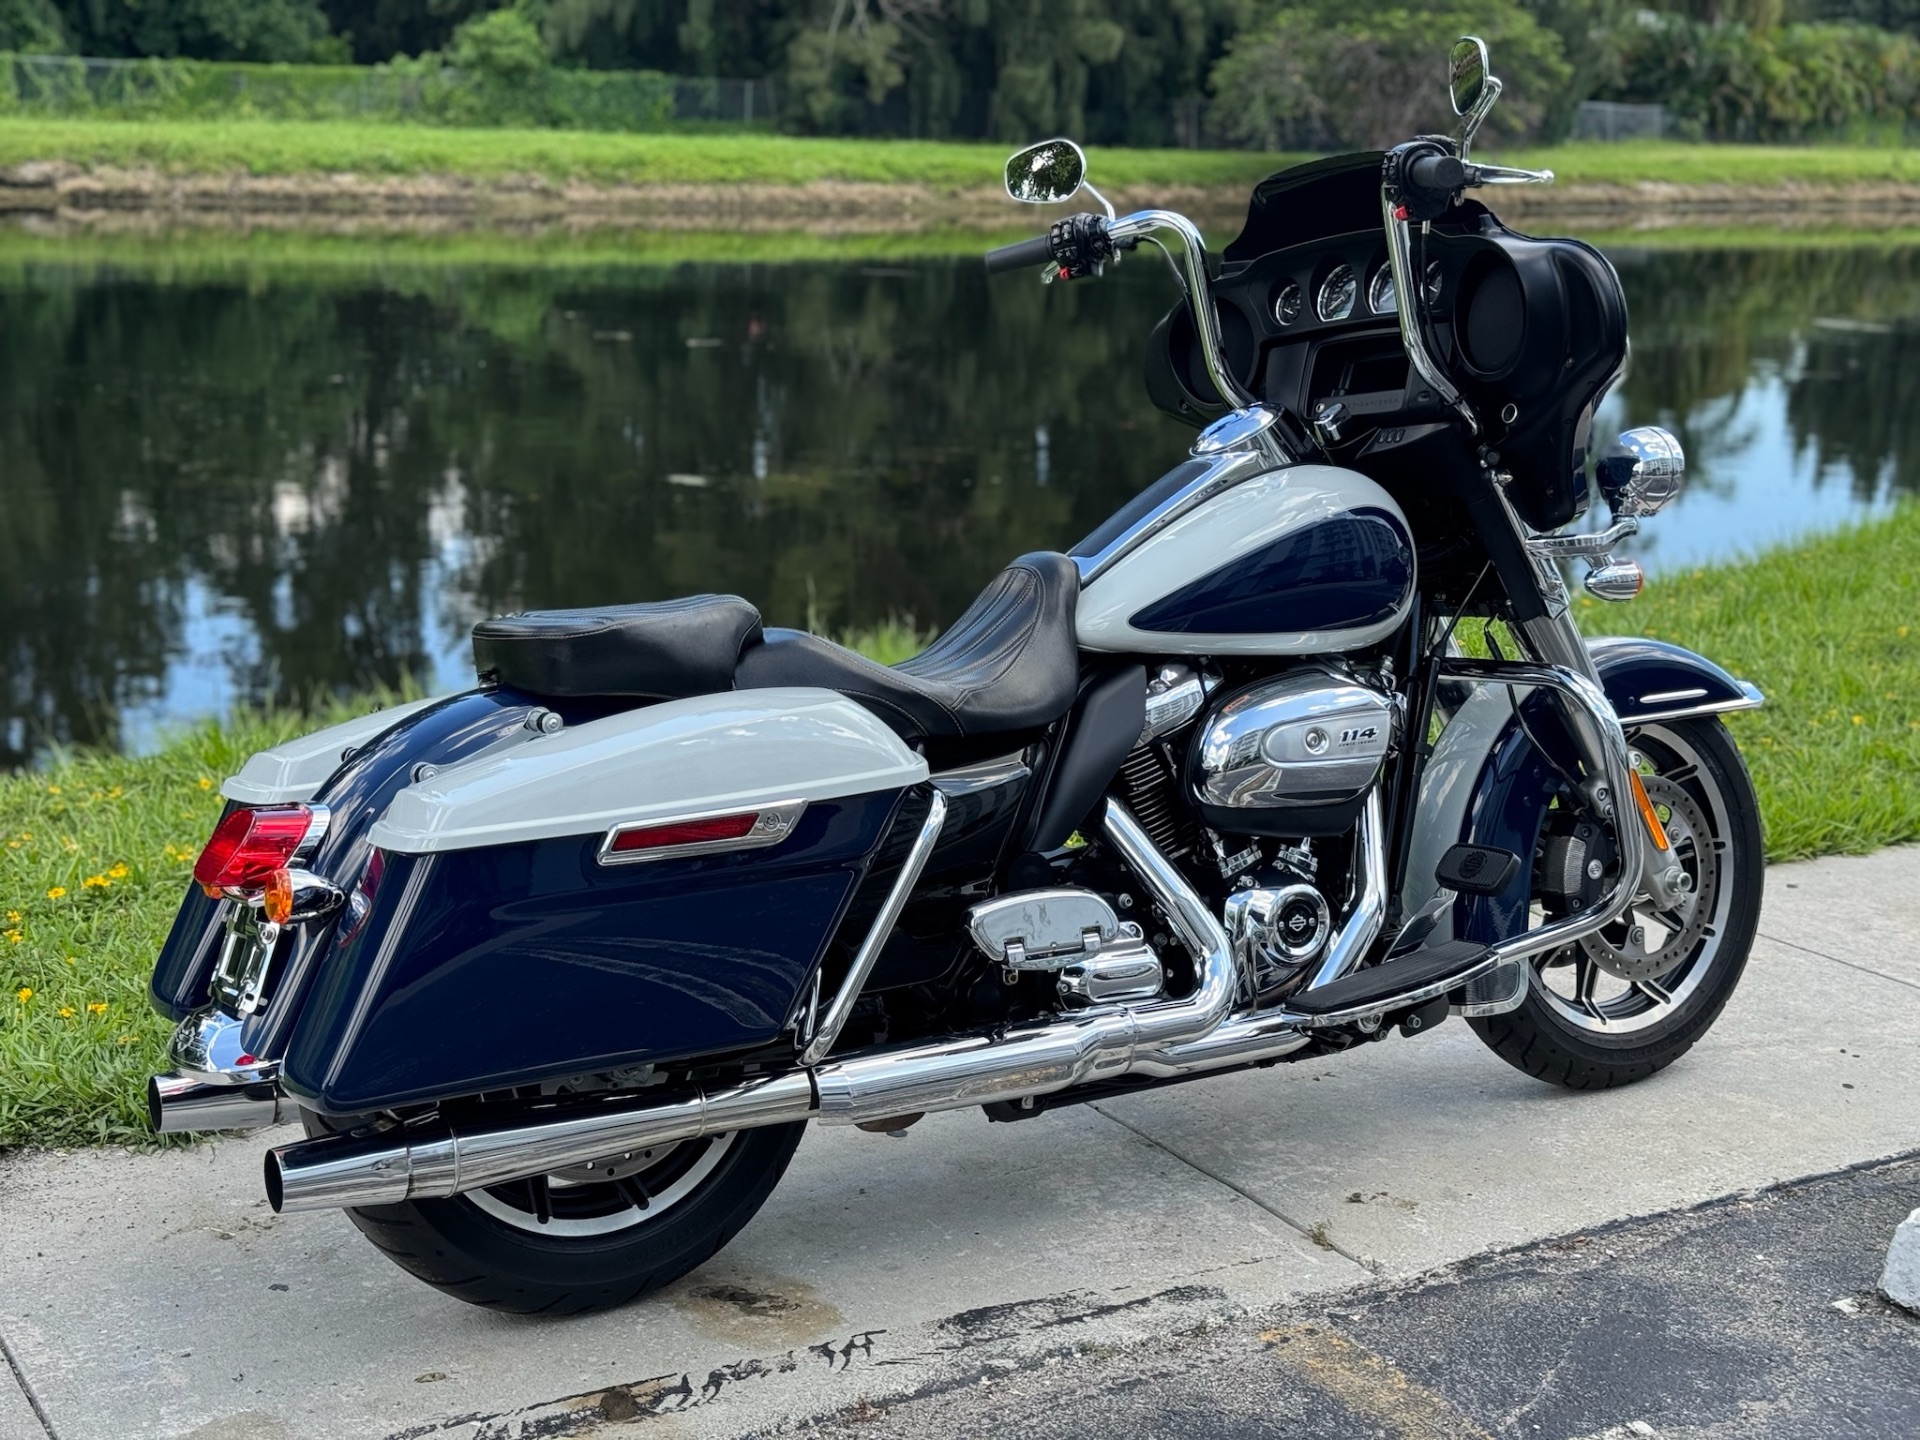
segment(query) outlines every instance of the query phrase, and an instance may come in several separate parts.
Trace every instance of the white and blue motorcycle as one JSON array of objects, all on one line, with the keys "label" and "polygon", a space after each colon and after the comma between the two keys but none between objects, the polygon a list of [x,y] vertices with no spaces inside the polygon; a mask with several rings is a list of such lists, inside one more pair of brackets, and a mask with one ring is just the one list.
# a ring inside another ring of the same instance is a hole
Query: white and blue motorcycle
[{"label": "white and blue motorcycle", "polygon": [[1552,177],[1473,162],[1471,140],[1500,91],[1477,40],[1453,52],[1458,134],[1291,168],[1256,187],[1245,229],[1216,261],[1177,213],[1112,214],[1064,139],[1014,155],[1006,175],[1014,199],[1057,204],[1084,190],[1102,207],[988,256],[988,267],[1081,281],[1145,244],[1166,253],[1185,296],[1151,336],[1147,386],[1157,404],[1202,426],[1187,458],[1069,552],[1021,556],[923,655],[889,669],[810,634],[764,627],[752,604],[733,596],[501,617],[475,628],[478,689],[374,714],[253,757],[238,774],[152,979],[155,1004],[178,1021],[170,1071],[151,1082],[158,1130],[240,1129],[300,1118],[309,1137],[268,1153],[265,1186],[276,1211],[340,1208],[404,1269],[464,1300],[511,1311],[568,1312],[628,1302],[701,1265],[749,1221],[786,1169],[807,1120],[891,1132],[957,1107],[1013,1123],[1096,1098],[1424,1033],[1457,1013],[1505,1060],[1552,1084],[1596,1089],[1644,1079],[1682,1055],[1714,1022],[1742,973],[1761,905],[1762,835],[1751,781],[1719,717],[1762,699],[1708,660],[1654,640],[1582,640],[1561,567],[1577,557],[1595,596],[1630,599],[1641,574],[1609,551],[1678,492],[1684,461],[1666,432],[1633,429],[1596,462],[1611,528],[1559,534],[1587,505],[1591,416],[1627,358],[1625,302],[1612,267],[1585,244],[1516,235],[1469,194]]}]

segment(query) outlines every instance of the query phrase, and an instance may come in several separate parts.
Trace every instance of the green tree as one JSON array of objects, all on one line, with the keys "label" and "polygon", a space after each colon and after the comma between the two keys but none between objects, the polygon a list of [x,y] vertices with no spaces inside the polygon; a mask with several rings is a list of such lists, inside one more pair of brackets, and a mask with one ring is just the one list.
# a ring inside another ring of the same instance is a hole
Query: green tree
[{"label": "green tree", "polygon": [[64,0],[59,9],[74,50],[95,57],[180,57],[234,61],[302,61],[340,58],[340,47],[331,35],[328,19],[317,0],[143,0]]},{"label": "green tree", "polygon": [[1420,132],[1445,130],[1454,123],[1445,96],[1445,55],[1460,34],[1478,34],[1486,40],[1506,93],[1488,121],[1491,132],[1526,137],[1538,132],[1551,96],[1566,86],[1571,73],[1558,37],[1512,0],[1417,11],[1394,7],[1357,14],[1339,0],[1309,0],[1277,10],[1266,22],[1239,35],[1213,72],[1215,126],[1229,138],[1270,148],[1291,144],[1386,147]]},{"label": "green tree", "polygon": [[494,11],[466,21],[455,31],[446,56],[457,69],[509,84],[525,82],[544,72],[551,62],[539,28],[522,7]]},{"label": "green tree", "polygon": [[0,50],[24,53],[57,53],[66,50],[66,33],[59,13],[50,0],[0,0]]}]

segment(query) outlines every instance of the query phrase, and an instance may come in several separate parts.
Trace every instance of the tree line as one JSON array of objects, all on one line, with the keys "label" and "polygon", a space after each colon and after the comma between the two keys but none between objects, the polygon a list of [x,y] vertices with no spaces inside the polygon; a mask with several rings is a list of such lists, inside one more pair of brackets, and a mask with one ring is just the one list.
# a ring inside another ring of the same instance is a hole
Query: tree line
[{"label": "tree line", "polygon": [[1016,139],[1065,131],[1097,144],[1321,148],[1374,144],[1445,123],[1440,57],[1458,33],[1484,34],[1509,89],[1497,122],[1513,138],[1558,140],[1584,98],[1664,102],[1684,135],[1718,139],[1901,138],[1920,116],[1920,0],[1661,0],[1651,7],[1624,0],[1439,0],[1417,8],[1392,0],[0,0],[0,50],[227,61],[387,64],[407,57],[518,75],[547,66],[773,80],[782,128],[799,132]]}]

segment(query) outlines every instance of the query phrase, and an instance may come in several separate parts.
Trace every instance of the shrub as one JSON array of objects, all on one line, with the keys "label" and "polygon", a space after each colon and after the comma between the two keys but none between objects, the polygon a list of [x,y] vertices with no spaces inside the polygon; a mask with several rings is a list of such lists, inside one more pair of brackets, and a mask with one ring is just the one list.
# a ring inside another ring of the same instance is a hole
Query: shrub
[{"label": "shrub", "polygon": [[1795,24],[1757,31],[1743,26],[1711,23],[1678,15],[1643,12],[1629,33],[1622,80],[1605,98],[1666,104],[1682,137],[1730,141],[1793,142],[1821,139],[1899,141],[1920,117],[1920,40],[1857,23]]},{"label": "shrub", "polygon": [[1357,10],[1336,0],[1311,0],[1281,9],[1265,23],[1242,34],[1212,71],[1212,124],[1229,139],[1269,149],[1323,147],[1386,147],[1425,131],[1447,130],[1455,123],[1446,98],[1446,54],[1457,36],[1476,33],[1485,39],[1506,90],[1488,123],[1492,132],[1527,137],[1538,129],[1548,98],[1570,78],[1560,40],[1512,0],[1491,0],[1467,8]]}]

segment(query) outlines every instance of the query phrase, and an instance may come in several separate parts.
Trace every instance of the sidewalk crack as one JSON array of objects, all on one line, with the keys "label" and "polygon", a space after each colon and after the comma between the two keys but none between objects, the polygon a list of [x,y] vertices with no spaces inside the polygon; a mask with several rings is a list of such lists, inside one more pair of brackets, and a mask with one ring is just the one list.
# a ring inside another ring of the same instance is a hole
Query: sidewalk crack
[{"label": "sidewalk crack", "polygon": [[1920,984],[1859,963],[1842,959],[1794,942],[1768,934],[1764,930],[1756,932],[1761,939],[1867,974],[1913,989],[1920,989]]},{"label": "sidewalk crack", "polygon": [[1333,1241],[1324,1225],[1310,1226],[1303,1224],[1254,1192],[1187,1156],[1141,1128],[1106,1110],[1097,1102],[1089,1102],[1088,1107],[1185,1166],[1233,1192],[1294,1230],[1318,1247],[1332,1251],[1372,1276],[1379,1273],[1377,1267]]},{"label": "sidewalk crack", "polygon": [[59,1435],[38,1395],[31,1384],[15,1351],[5,1337],[4,1332],[0,1332],[0,1355],[31,1410],[50,1440],[59,1440]]}]

